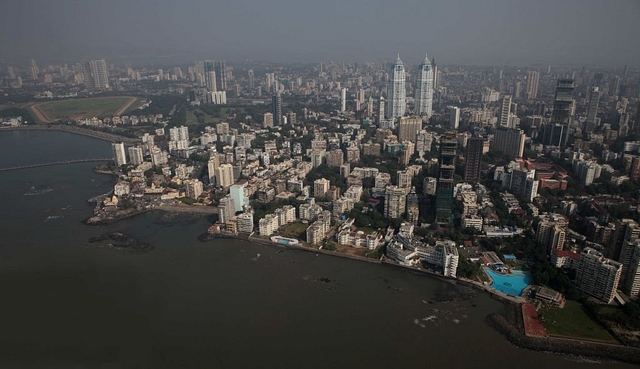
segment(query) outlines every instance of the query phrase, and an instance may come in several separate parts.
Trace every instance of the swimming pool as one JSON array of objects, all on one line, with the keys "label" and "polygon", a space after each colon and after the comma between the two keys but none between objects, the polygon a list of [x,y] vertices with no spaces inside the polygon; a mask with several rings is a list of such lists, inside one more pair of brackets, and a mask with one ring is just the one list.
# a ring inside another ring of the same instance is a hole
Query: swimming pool
[{"label": "swimming pool", "polygon": [[512,271],[512,274],[506,275],[502,275],[495,272],[489,268],[484,268],[485,272],[492,278],[493,282],[491,286],[493,288],[508,295],[515,296],[520,296],[522,292],[531,282],[529,273],[516,270]]}]

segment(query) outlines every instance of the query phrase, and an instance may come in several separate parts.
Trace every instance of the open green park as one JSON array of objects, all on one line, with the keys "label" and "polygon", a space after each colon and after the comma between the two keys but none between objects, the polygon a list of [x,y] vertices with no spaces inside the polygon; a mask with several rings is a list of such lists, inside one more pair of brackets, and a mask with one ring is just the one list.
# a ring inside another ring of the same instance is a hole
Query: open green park
[{"label": "open green park", "polygon": [[107,97],[102,97],[60,100],[41,103],[36,103],[30,106],[31,111],[40,123],[51,123],[59,120],[72,119],[82,119],[96,117],[101,117],[115,115],[121,115],[131,109],[136,107],[137,98],[128,96],[111,96]]},{"label": "open green park", "polygon": [[547,306],[543,308],[539,311],[539,315],[543,320],[544,327],[549,335],[562,337],[601,341],[615,343],[615,339],[597,322],[592,319],[583,308],[580,303],[572,300],[567,300],[564,308],[559,308]]}]

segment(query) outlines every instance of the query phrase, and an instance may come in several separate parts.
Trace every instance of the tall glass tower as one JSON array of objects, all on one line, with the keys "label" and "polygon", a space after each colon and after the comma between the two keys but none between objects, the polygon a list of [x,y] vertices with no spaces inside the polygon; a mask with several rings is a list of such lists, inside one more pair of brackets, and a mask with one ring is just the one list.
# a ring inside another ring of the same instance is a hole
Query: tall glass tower
[{"label": "tall glass tower", "polygon": [[387,119],[395,120],[395,119],[404,115],[406,110],[406,91],[405,84],[406,78],[404,65],[398,54],[398,56],[392,68],[391,79],[388,88],[387,96],[388,100]]},{"label": "tall glass tower", "polygon": [[425,55],[425,59],[419,67],[417,85],[415,92],[416,113],[419,115],[425,114],[428,116],[432,115],[433,84],[433,69],[427,55]]}]

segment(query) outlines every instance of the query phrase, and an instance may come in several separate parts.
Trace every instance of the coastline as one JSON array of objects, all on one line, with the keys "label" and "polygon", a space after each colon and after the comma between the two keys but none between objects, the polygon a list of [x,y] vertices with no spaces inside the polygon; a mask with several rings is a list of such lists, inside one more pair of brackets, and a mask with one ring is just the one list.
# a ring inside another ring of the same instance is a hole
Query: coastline
[{"label": "coastline", "polygon": [[[585,357],[617,361],[636,364],[640,364],[640,349],[629,346],[601,343],[577,339],[552,337],[536,337],[528,336],[524,330],[524,323],[521,311],[523,299],[506,295],[476,281],[445,276],[413,267],[400,265],[389,261],[383,256],[379,259],[375,259],[332,251],[308,247],[300,244],[280,244],[267,239],[256,238],[246,234],[221,234],[213,235],[205,233],[198,236],[198,240],[205,242],[220,238],[231,238],[267,246],[298,250],[370,263],[404,269],[410,272],[453,284],[471,288],[486,293],[492,298],[500,302],[505,306],[506,316],[495,313],[485,317],[486,324],[496,330],[513,345],[525,349],[541,352],[546,352],[577,357]],[[157,206],[159,207],[134,212],[121,217],[101,219],[92,222],[93,215],[81,222],[87,225],[107,225],[154,210],[176,213],[214,214],[214,208],[170,205]]]},{"label": "coastline", "polygon": [[14,131],[55,131],[66,132],[91,137],[110,142],[122,142],[130,144],[135,144],[140,142],[140,139],[137,139],[106,132],[90,130],[76,126],[54,125],[47,126],[41,125],[22,125],[24,126],[10,127],[1,127],[0,132],[7,131],[9,132]]},{"label": "coastline", "polygon": [[[523,299],[509,296],[473,281],[445,276],[424,270],[397,264],[384,260],[384,256],[380,259],[375,259],[345,254],[333,251],[316,249],[300,245],[279,244],[268,240],[243,235],[223,234],[212,236],[205,233],[197,237],[202,243],[219,238],[232,238],[268,246],[298,250],[360,261],[403,269],[423,276],[458,285],[468,287],[481,292],[487,293],[492,298],[504,304],[506,311],[506,316],[496,313],[488,315],[485,319],[485,323],[497,331],[512,344],[520,348],[540,352],[544,352],[577,357],[587,357],[592,359],[609,360],[635,364],[640,364],[640,349],[620,344],[611,344],[577,339],[553,337],[538,337],[528,336],[524,330],[524,323],[521,311],[521,306]],[[206,235],[205,239],[200,239]]]}]

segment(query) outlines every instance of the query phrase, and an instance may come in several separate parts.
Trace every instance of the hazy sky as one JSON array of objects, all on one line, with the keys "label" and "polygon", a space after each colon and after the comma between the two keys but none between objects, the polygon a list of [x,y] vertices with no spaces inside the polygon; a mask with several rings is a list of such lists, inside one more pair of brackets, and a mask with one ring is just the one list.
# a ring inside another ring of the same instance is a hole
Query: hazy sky
[{"label": "hazy sky", "polygon": [[426,52],[437,58],[439,64],[494,65],[563,64],[597,66],[621,66],[640,67],[640,0],[396,0],[114,0],[2,0],[0,6],[0,57],[9,60],[34,58],[49,61],[80,58],[146,57],[168,55],[175,59],[190,60],[201,58],[282,62],[355,61],[393,60],[398,51],[406,63],[418,64]]}]

